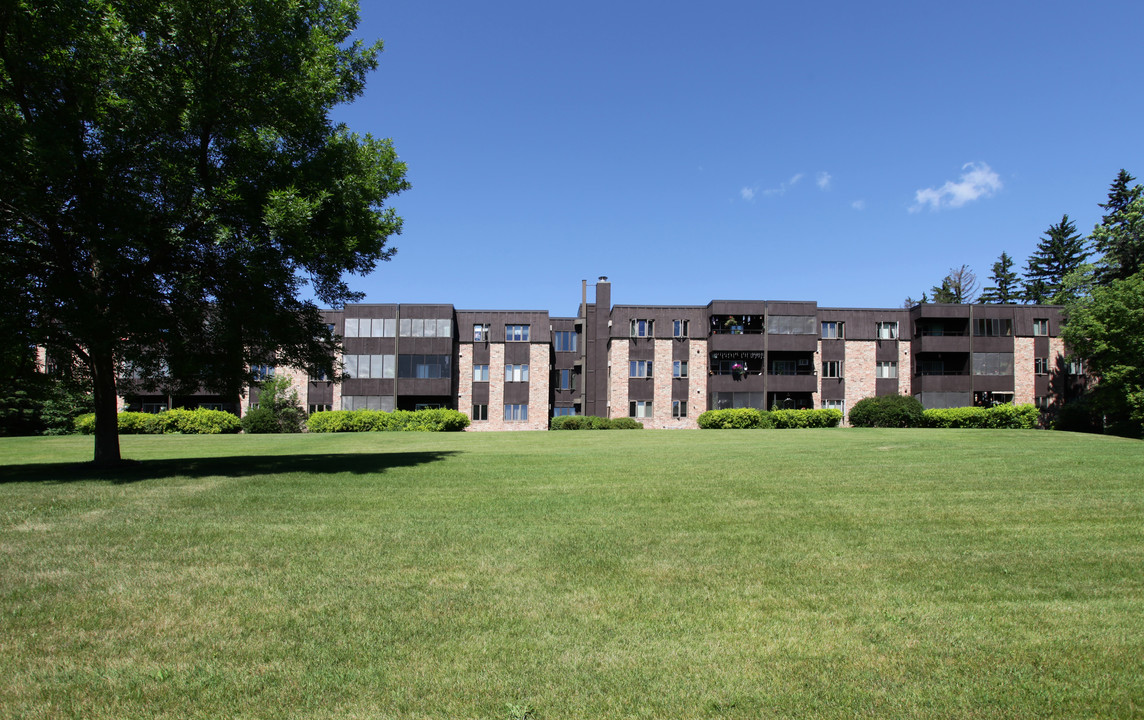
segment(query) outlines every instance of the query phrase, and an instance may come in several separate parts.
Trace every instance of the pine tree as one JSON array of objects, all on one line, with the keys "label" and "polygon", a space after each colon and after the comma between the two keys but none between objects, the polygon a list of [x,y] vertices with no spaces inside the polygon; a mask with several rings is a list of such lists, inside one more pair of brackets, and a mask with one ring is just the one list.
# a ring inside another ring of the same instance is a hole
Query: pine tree
[{"label": "pine tree", "polygon": [[933,295],[933,302],[938,303],[961,304],[973,302],[978,286],[976,275],[968,266],[963,264],[960,268],[951,268],[949,273],[943,280],[941,285],[930,288]]},{"label": "pine tree", "polygon": [[1144,266],[1144,186],[1131,184],[1136,179],[1122,169],[1110,188],[1108,202],[1099,205],[1107,212],[1092,233],[1092,246],[1103,255],[1096,271],[1097,283],[1106,285],[1113,280],[1124,279],[1133,275]]},{"label": "pine tree", "polygon": [[1024,298],[1027,303],[1065,304],[1072,297],[1064,289],[1063,281],[1066,275],[1080,268],[1090,255],[1086,239],[1079,233],[1066,213],[1059,223],[1050,226],[1034,252],[1028,259],[1025,270]]},{"label": "pine tree", "polygon": [[993,284],[985,288],[979,299],[981,303],[1006,304],[1016,303],[1019,298],[1018,274],[1012,271],[1013,259],[1003,251],[997,262],[993,264],[990,280]]}]

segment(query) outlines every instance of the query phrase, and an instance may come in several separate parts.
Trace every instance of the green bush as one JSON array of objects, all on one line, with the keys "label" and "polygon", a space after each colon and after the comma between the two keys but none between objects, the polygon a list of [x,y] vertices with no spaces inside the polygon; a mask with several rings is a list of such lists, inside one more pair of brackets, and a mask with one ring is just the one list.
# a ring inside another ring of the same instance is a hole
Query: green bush
[{"label": "green bush", "polygon": [[469,417],[458,411],[447,409],[430,409],[432,410],[408,411],[397,410],[390,412],[372,410],[338,411],[322,411],[311,414],[306,422],[308,430],[315,433],[346,432],[415,431],[428,432],[451,432],[464,430],[470,423]]},{"label": "green bush", "polygon": [[643,425],[633,418],[625,417],[611,419],[597,416],[559,416],[551,419],[550,424],[550,430],[599,430],[622,429],[644,429]]},{"label": "green bush", "polygon": [[200,408],[195,410],[179,409],[173,409],[155,415],[156,431],[163,433],[206,434],[223,434],[238,433],[242,428],[242,424],[239,418],[231,413],[225,411]]},{"label": "green bush", "polygon": [[[117,415],[118,433],[122,435],[133,434],[156,434],[161,432],[158,415],[138,412],[122,412]],[[75,425],[77,431],[83,434],[94,434],[95,428],[95,413],[87,413],[76,418]]]},{"label": "green bush", "polygon": [[841,423],[842,417],[841,411],[833,409],[803,409],[799,410],[778,410],[769,412],[769,419],[775,429],[831,428],[836,427]]},{"label": "green bush", "polygon": [[1023,405],[1003,404],[988,408],[982,407],[967,407],[924,410],[925,427],[932,428],[1016,429],[1033,429],[1039,426],[1039,412],[1035,406],[1029,404]]},{"label": "green bush", "polygon": [[610,429],[621,430],[640,430],[644,429],[644,425],[633,418],[627,417],[610,418]]},{"label": "green bush", "polygon": [[281,432],[279,418],[270,408],[259,407],[251,409],[242,417],[241,421],[243,432],[250,434],[268,434]]},{"label": "green bush", "polygon": [[1056,430],[1075,432],[1096,433],[1104,433],[1103,417],[1091,394],[1086,394],[1062,404],[1050,427]]},{"label": "green bush", "polygon": [[852,407],[849,414],[850,425],[854,427],[898,428],[911,428],[922,427],[924,422],[923,414],[924,410],[919,400],[909,395],[886,395],[862,399]]},{"label": "green bush", "polygon": [[773,423],[770,420],[770,413],[765,413],[753,408],[735,408],[733,409],[710,410],[701,414],[697,419],[698,426],[702,429],[751,429],[773,427]]}]

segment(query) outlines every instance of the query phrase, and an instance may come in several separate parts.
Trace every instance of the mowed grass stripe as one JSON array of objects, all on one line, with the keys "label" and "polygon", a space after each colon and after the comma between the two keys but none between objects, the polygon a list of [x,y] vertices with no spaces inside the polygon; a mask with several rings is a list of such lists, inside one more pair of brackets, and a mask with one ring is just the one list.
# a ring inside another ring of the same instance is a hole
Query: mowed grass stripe
[{"label": "mowed grass stripe", "polygon": [[831,430],[827,431],[611,432],[180,437],[124,436],[124,454],[140,464],[111,476],[76,467],[91,454],[90,437],[0,440],[0,704],[11,717],[449,717],[504,718],[531,706],[534,717],[1135,717],[1144,703],[1144,443],[1048,432]]}]

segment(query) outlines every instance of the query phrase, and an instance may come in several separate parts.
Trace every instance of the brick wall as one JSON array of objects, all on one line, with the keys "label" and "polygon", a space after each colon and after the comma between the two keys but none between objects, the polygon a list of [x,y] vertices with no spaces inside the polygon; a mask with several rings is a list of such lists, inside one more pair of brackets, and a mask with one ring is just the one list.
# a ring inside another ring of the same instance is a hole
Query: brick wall
[{"label": "brick wall", "polygon": [[627,417],[629,411],[628,400],[629,348],[629,340],[621,338],[611,340],[609,344],[609,379],[608,398],[609,404],[608,417]]},{"label": "brick wall", "polygon": [[549,362],[550,354],[550,345],[537,343],[530,346],[529,420],[523,428],[521,423],[511,423],[515,429],[548,430],[548,423],[551,370]]},{"label": "brick wall", "polygon": [[688,396],[689,400],[688,415],[688,427],[697,428],[697,416],[708,409],[707,381],[709,362],[708,343],[707,339],[697,340],[693,339],[689,341],[689,385]]},{"label": "brick wall", "polygon": [[[472,420],[473,374],[473,348],[471,344],[459,344],[457,365],[458,371],[457,390],[456,397],[457,409]],[[488,422],[482,421],[470,424],[469,430],[475,429],[480,430]]]},{"label": "brick wall", "polygon": [[1015,337],[1014,342],[1014,404],[1032,404],[1035,399],[1035,360],[1034,337]]},{"label": "brick wall", "polygon": [[[816,345],[816,350],[813,360],[812,358],[813,371],[815,379],[815,389],[812,393],[812,408],[821,408],[822,360],[822,342],[820,338]],[[766,367],[763,371],[766,372]]]},{"label": "brick wall", "polygon": [[844,348],[845,407],[847,414],[858,401],[876,395],[876,341],[856,341],[846,340]]},{"label": "brick wall", "polygon": [[912,395],[912,348],[911,343],[907,340],[898,340],[898,393],[904,395]]}]

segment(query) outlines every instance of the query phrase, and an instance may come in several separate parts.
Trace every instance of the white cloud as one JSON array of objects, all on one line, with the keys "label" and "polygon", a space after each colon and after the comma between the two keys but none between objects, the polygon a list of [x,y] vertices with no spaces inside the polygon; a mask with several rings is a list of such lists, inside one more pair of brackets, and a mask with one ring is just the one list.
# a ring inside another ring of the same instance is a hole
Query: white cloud
[{"label": "white cloud", "polygon": [[957,208],[980,198],[992,196],[994,192],[1002,188],[1000,177],[985,163],[971,163],[962,166],[963,172],[958,182],[948,181],[940,188],[927,188],[916,191],[916,203],[909,208],[910,212],[917,212],[928,206],[931,211],[947,208]]},{"label": "white cloud", "polygon": [[822,171],[817,174],[816,182],[819,189],[824,190],[829,189],[832,177],[828,172]]},{"label": "white cloud", "polygon": [[740,191],[740,194],[743,200],[753,203],[757,190],[756,188],[748,187],[744,186]]},{"label": "white cloud", "polygon": [[866,207],[866,202],[862,199],[852,201],[851,208],[858,211],[863,211]]},{"label": "white cloud", "polygon": [[789,189],[795,185],[804,177],[804,173],[797,173],[788,180],[779,184],[777,187],[763,190],[763,194],[767,196],[784,196],[788,189]]}]

